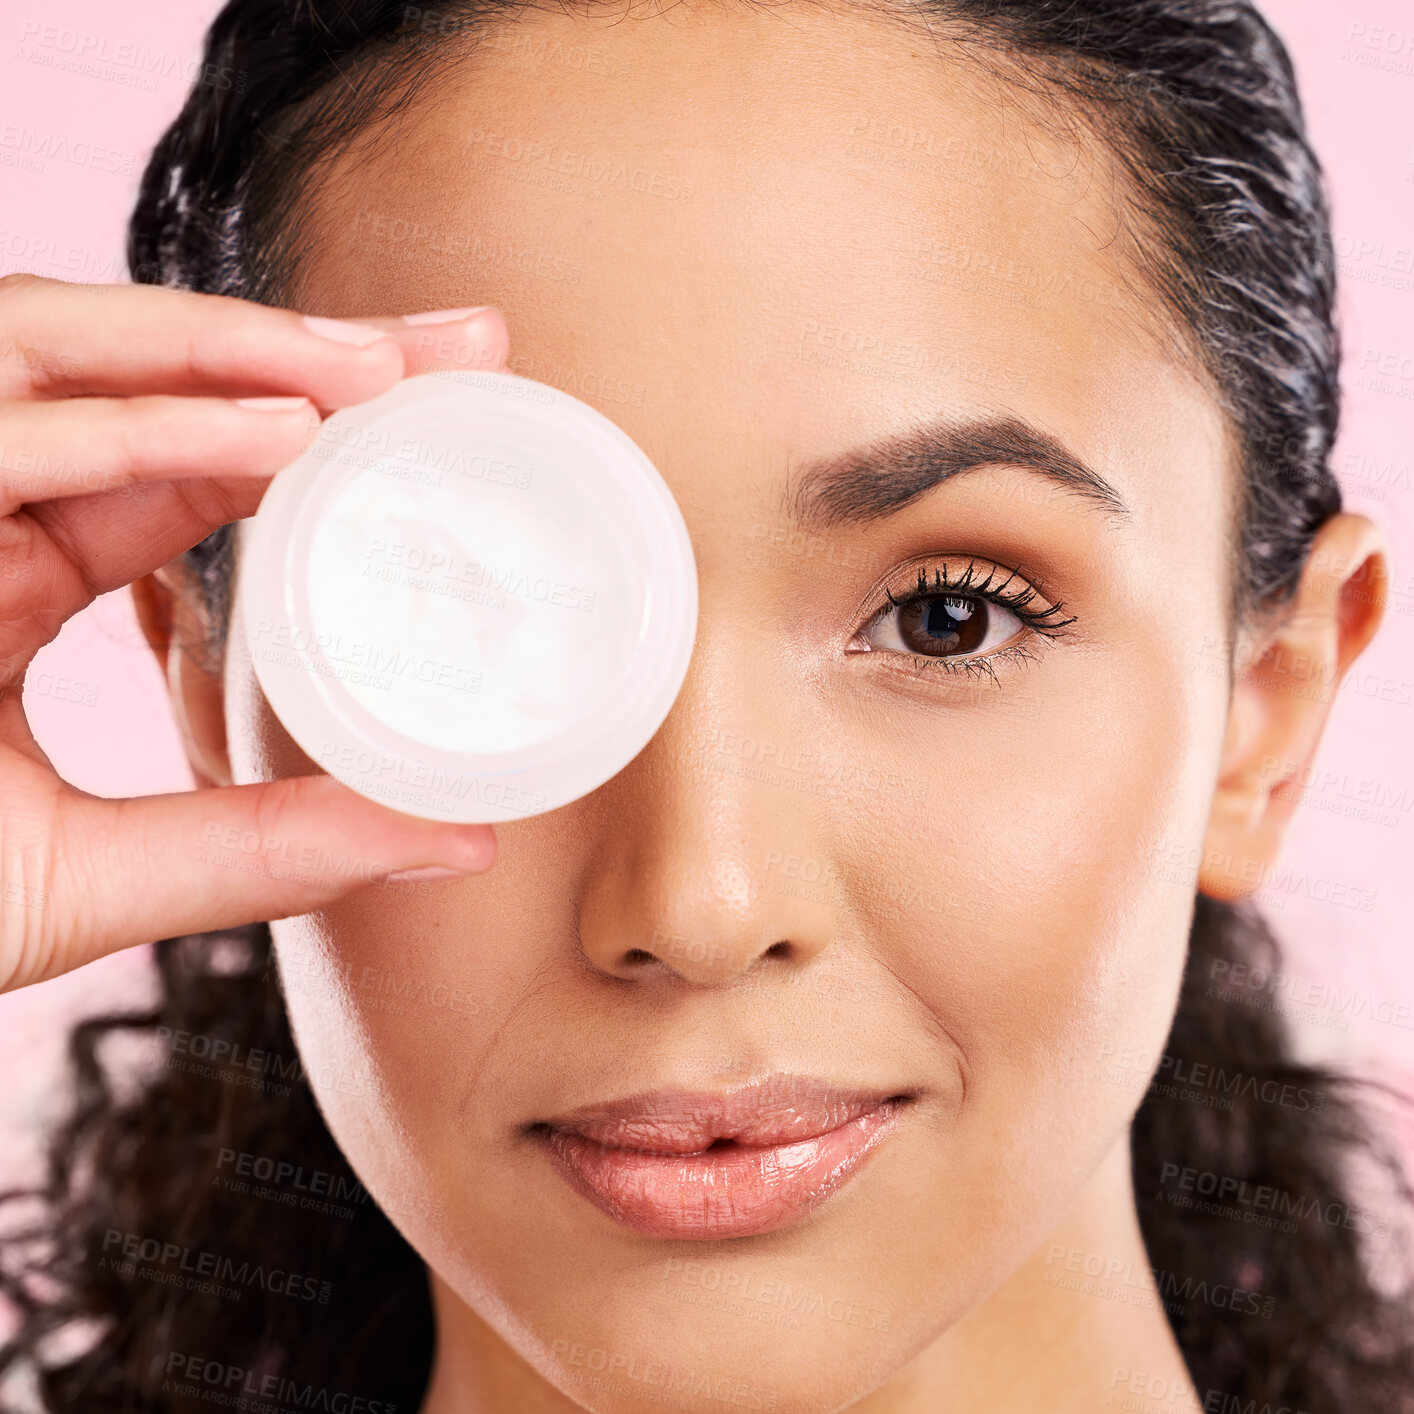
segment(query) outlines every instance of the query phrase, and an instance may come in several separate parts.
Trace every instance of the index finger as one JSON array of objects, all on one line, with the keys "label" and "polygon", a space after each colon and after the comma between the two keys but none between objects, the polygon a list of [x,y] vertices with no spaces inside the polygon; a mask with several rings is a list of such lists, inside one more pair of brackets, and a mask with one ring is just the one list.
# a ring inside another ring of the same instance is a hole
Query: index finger
[{"label": "index finger", "polygon": [[0,330],[26,356],[0,372],[0,396],[45,398],[91,394],[202,393],[224,396],[303,395],[327,411],[366,401],[393,385],[406,372],[402,349],[387,332],[350,321],[319,319],[233,297],[146,285],[85,285],[27,275],[0,278]]}]

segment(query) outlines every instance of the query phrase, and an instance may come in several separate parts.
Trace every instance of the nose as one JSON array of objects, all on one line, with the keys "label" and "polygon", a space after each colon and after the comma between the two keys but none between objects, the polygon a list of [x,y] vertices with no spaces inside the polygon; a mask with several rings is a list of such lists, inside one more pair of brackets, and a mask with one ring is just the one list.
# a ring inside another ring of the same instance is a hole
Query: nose
[{"label": "nose", "polygon": [[841,933],[843,900],[829,881],[839,878],[827,842],[832,836],[829,799],[809,792],[809,764],[818,754],[805,708],[762,656],[762,644],[712,642],[700,632],[689,674],[669,716],[648,746],[626,769],[591,796],[597,842],[579,900],[579,945],[600,970],[627,980],[671,975],[699,987],[726,984],[754,967],[804,967]]}]

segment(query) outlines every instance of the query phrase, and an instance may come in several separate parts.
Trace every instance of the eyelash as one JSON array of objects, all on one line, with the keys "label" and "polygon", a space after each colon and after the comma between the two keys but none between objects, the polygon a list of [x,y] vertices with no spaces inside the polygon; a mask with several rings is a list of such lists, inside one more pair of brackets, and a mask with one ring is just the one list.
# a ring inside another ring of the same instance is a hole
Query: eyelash
[{"label": "eyelash", "polygon": [[[933,582],[929,584],[927,567],[919,569],[915,588],[898,598],[889,587],[885,587],[886,601],[867,619],[866,630],[888,613],[920,598],[944,595],[975,598],[1007,609],[1034,634],[1053,640],[1063,636],[1067,626],[1075,622],[1075,617],[1054,619],[1066,606],[1060,599],[1048,604],[1037,589],[1023,580],[1019,589],[1009,590],[1007,586],[1019,577],[1016,571],[1005,571],[1007,577],[998,587],[991,587],[998,568],[989,569],[984,580],[977,581],[975,560],[970,560],[962,578],[950,578],[945,568],[933,567]],[[1036,656],[1026,641],[1022,640],[984,655],[954,658],[929,657],[919,654],[889,653],[890,657],[907,659],[915,672],[924,673],[937,670],[972,677],[986,675],[996,681],[996,662],[1031,660]],[[1047,607],[1034,607],[1038,600]]]}]

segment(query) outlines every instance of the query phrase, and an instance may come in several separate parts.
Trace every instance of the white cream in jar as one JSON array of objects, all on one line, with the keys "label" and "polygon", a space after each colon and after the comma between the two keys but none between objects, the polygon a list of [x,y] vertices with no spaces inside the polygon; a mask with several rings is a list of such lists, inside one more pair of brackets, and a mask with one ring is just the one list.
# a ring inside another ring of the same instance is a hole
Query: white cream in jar
[{"label": "white cream in jar", "polygon": [[306,755],[353,789],[409,813],[465,822],[492,822],[547,811],[585,794],[623,768],[647,743],[670,708],[686,673],[696,627],[696,572],[687,530],[670,491],[641,449],[603,414],[561,391],[511,374],[448,372],[408,378],[377,399],[332,415],[309,450],[276,476],[244,534],[239,594],[254,670],[271,707]]}]

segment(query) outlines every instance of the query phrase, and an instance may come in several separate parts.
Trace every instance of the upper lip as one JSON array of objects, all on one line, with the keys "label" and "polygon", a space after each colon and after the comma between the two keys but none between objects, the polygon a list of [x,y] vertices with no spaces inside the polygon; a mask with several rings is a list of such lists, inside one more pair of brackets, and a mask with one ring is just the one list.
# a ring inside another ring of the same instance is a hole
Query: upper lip
[{"label": "upper lip", "polygon": [[851,1089],[799,1074],[778,1073],[724,1092],[665,1090],[639,1093],[602,1103],[588,1105],[532,1126],[572,1134],[611,1147],[651,1153],[688,1154],[704,1150],[720,1139],[756,1147],[795,1143],[818,1137],[894,1100],[903,1102],[913,1097],[897,1089]]}]

